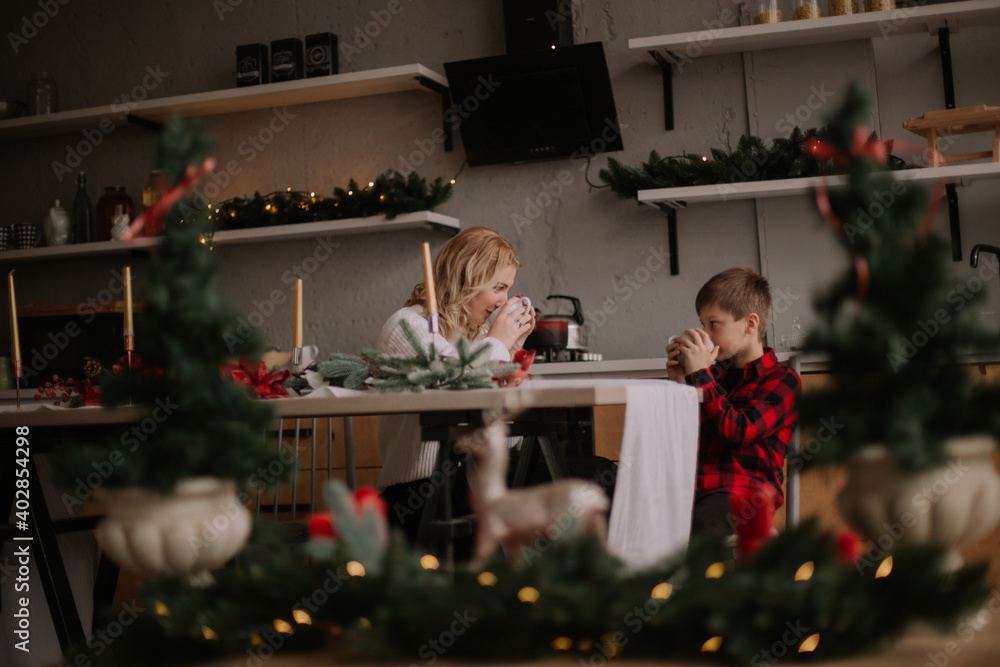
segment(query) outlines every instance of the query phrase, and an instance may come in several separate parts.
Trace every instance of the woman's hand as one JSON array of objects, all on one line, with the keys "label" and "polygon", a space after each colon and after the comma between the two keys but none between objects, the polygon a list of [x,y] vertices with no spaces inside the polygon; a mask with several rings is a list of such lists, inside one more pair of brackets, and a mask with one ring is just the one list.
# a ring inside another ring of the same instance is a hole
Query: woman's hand
[{"label": "woman's hand", "polygon": [[534,325],[534,313],[526,314],[524,307],[515,307],[511,313],[512,306],[523,304],[519,296],[510,299],[500,308],[500,312],[495,319],[489,330],[487,335],[501,341],[507,349],[512,349],[519,340],[523,343],[522,336],[526,337]]},{"label": "woman's hand", "polygon": [[[512,357],[514,352],[523,349],[523,346],[526,339],[535,328],[536,324],[536,318],[537,314],[534,308],[532,306],[527,314],[521,317],[522,320],[527,319],[528,321],[528,325],[518,339],[516,340],[514,345],[511,349]],[[515,311],[516,313],[520,311]]]}]

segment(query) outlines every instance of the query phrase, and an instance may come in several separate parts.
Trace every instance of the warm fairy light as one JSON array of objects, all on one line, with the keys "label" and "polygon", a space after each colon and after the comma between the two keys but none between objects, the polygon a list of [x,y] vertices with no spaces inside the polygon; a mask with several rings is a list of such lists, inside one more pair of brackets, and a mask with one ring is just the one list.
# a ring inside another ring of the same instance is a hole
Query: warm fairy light
[{"label": "warm fairy light", "polygon": [[518,599],[523,602],[533,603],[538,600],[540,594],[538,590],[532,587],[523,587],[518,593]]},{"label": "warm fairy light", "polygon": [[169,616],[170,614],[169,610],[165,604],[160,601],[156,601],[155,606],[155,614],[162,616]]},{"label": "warm fairy light", "polygon": [[589,639],[581,639],[577,644],[577,648],[579,651],[588,652],[594,648],[594,644],[593,640]]},{"label": "warm fairy light", "polygon": [[558,637],[552,641],[551,645],[553,649],[565,651],[570,649],[573,643],[571,639],[567,637]]},{"label": "warm fairy light", "polygon": [[812,576],[814,572],[814,564],[811,560],[801,565],[795,574],[794,581],[808,581]]},{"label": "warm fairy light", "polygon": [[450,184],[453,185],[455,185],[456,181],[454,178],[450,180]]},{"label": "warm fairy light", "polygon": [[651,598],[654,599],[666,600],[671,596],[673,588],[671,584],[666,582],[662,582],[654,587],[651,593]]},{"label": "warm fairy light", "polygon": [[705,575],[706,579],[717,579],[723,576],[725,569],[725,564],[721,562],[717,562],[710,565],[707,569]]},{"label": "warm fairy light", "polygon": [[875,575],[876,578],[882,578],[886,577],[891,573],[893,565],[893,559],[891,555],[881,562],[879,566]]},{"label": "warm fairy light", "polygon": [[351,561],[346,564],[346,569],[349,575],[352,576],[362,577],[366,574],[364,566],[360,563],[356,561]]},{"label": "warm fairy light", "polygon": [[385,195],[383,194],[379,196],[379,199],[382,201],[386,200],[385,199]]},{"label": "warm fairy light", "polygon": [[353,190],[349,190],[348,193],[349,196],[352,196],[353,194]]},{"label": "warm fairy light", "polygon": [[707,162],[708,160],[707,156],[702,156],[702,158],[703,162]]},{"label": "warm fairy light", "polygon": [[368,619],[364,617],[359,617],[358,622],[358,627],[365,629],[372,629],[372,624]]},{"label": "warm fairy light", "polygon": [[294,632],[293,628],[288,622],[282,619],[276,619],[273,621],[273,625],[276,631],[283,634],[293,634]]},{"label": "warm fairy light", "polygon": [[269,211],[272,210],[272,206],[271,204],[267,204],[264,209]]},{"label": "warm fairy light", "polygon": [[421,557],[420,562],[422,567],[427,570],[437,570],[440,564],[438,559],[434,555],[427,554]]},{"label": "warm fairy light", "polygon": [[203,636],[207,640],[217,640],[218,638],[217,634],[213,630],[207,626],[202,626],[201,628]]},{"label": "warm fairy light", "polygon": [[813,652],[818,646],[820,636],[818,633],[809,636],[799,645],[798,650],[799,653],[804,653]]},{"label": "warm fairy light", "polygon": [[251,646],[258,646],[264,644],[263,639],[256,633],[250,634],[250,642]]},{"label": "warm fairy light", "polygon": [[371,187],[373,187],[374,186],[374,182],[369,182],[368,186]]},{"label": "warm fairy light", "polygon": [[297,624],[308,625],[312,625],[312,620],[309,614],[305,610],[301,609],[295,609],[292,614],[294,619]]},{"label": "warm fairy light", "polygon": [[200,241],[202,244],[206,244],[207,243],[207,239],[204,237],[200,237]]},{"label": "warm fairy light", "polygon": [[713,653],[718,651],[721,646],[722,642],[722,638],[719,636],[715,636],[705,641],[701,649],[702,652],[708,652]]},{"label": "warm fairy light", "polygon": [[498,581],[496,575],[491,572],[485,571],[478,575],[477,579],[478,583],[482,586],[495,586]]},{"label": "warm fairy light", "polygon": [[292,188],[287,186],[286,191],[290,193],[292,190]]},{"label": "warm fairy light", "polygon": [[315,197],[316,195],[316,193],[315,192],[311,192],[310,195],[311,197]]}]

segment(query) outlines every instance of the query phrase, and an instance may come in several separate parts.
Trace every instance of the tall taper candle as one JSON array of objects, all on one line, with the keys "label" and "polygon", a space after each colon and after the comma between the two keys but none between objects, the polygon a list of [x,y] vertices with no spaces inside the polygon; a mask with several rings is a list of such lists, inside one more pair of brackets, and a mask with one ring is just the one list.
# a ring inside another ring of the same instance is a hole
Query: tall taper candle
[{"label": "tall taper candle", "polygon": [[428,316],[438,313],[433,268],[429,243],[425,241],[422,246],[423,256],[423,265],[425,281],[425,304],[426,312]]},{"label": "tall taper candle", "polygon": [[19,337],[17,313],[14,280],[14,270],[11,270],[8,277],[11,340],[12,350],[12,360],[15,367],[21,363],[21,359]]},{"label": "tall taper candle", "polygon": [[124,335],[134,334],[133,322],[132,297],[132,287],[130,266],[124,267],[124,299],[125,303],[124,320]]},{"label": "tall taper candle", "polygon": [[293,347],[298,348],[303,348],[303,284],[302,279],[296,279],[295,292],[294,330],[293,335]]}]

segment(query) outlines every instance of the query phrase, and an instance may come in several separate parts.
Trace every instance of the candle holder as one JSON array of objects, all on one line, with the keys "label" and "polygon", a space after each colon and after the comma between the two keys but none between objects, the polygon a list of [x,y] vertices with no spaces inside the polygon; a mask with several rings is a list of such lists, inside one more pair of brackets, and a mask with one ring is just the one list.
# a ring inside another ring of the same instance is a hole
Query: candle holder
[{"label": "candle holder", "polygon": [[434,334],[440,334],[439,314],[435,312],[429,315],[428,323],[429,327],[429,333]]},{"label": "candle holder", "polygon": [[293,368],[297,369],[301,365],[302,359],[303,349],[300,345],[293,348],[292,362]]}]

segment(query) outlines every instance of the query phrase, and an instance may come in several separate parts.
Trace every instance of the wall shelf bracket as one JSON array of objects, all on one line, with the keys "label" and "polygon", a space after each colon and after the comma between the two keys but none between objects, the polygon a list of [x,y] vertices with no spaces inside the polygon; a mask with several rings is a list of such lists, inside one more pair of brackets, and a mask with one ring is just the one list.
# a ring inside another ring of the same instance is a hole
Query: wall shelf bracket
[{"label": "wall shelf bracket", "polygon": [[442,85],[436,81],[426,77],[421,76],[416,78],[420,84],[430,90],[439,94],[441,98],[442,110],[442,126],[444,133],[444,148],[445,152],[451,152],[453,149],[453,130],[452,123],[449,119],[449,113],[451,110],[451,101],[448,87]]},{"label": "wall shelf bracket", "polygon": [[667,229],[670,270],[670,275],[674,276],[679,274],[679,257],[677,237],[677,207],[662,203],[656,204],[660,210],[667,214]]},{"label": "wall shelf bracket", "polygon": [[[941,60],[944,95],[946,109],[956,109],[956,103],[950,43],[950,29],[946,26],[938,29],[939,52]],[[953,261],[958,262],[963,260],[960,217],[958,196],[955,184],[946,184],[946,195],[948,206]]]},{"label": "wall shelf bracket", "polygon": [[656,62],[660,67],[662,72],[663,92],[664,120],[666,131],[671,131],[675,129],[674,120],[673,83],[673,67],[670,61],[657,50],[650,50],[649,54]]}]

